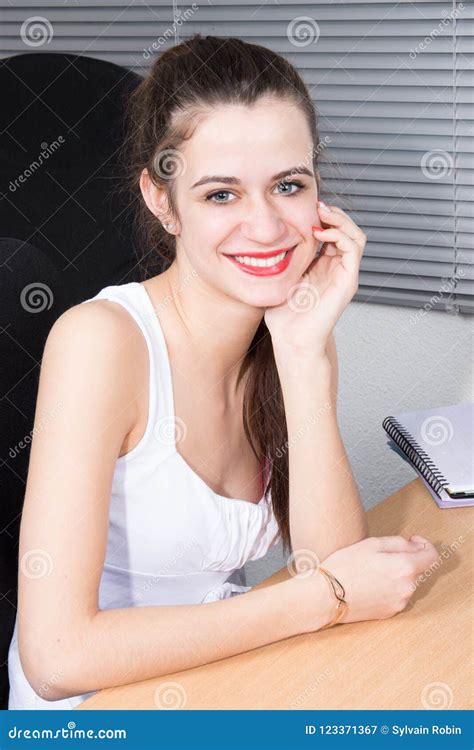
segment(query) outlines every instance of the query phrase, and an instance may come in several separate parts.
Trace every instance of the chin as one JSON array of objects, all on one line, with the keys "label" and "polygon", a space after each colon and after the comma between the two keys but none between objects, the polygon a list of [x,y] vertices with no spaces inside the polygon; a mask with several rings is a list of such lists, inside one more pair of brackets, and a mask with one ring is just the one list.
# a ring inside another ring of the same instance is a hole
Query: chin
[{"label": "chin", "polygon": [[288,293],[292,285],[286,284],[280,285],[275,285],[266,289],[256,287],[252,290],[233,290],[231,295],[248,305],[257,308],[265,308],[277,306],[287,301]]}]

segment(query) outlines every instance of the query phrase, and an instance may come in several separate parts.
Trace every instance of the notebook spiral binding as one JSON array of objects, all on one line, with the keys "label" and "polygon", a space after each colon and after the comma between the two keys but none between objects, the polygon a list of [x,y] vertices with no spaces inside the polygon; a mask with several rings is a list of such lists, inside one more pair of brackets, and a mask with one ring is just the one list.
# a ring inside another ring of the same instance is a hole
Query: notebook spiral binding
[{"label": "notebook spiral binding", "polygon": [[405,429],[396,418],[392,416],[387,416],[381,424],[390,437],[401,449],[408,457],[420,473],[437,493],[450,484],[436,467],[427,454],[413,437],[410,432]]}]

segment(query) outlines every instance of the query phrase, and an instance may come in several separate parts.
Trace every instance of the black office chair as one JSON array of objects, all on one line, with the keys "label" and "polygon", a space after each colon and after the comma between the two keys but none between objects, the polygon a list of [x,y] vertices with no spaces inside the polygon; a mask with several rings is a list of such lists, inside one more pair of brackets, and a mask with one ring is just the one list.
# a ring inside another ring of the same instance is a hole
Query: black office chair
[{"label": "black office chair", "polygon": [[0,165],[2,182],[0,259],[2,264],[0,307],[2,330],[0,359],[4,364],[0,413],[1,420],[2,500],[0,507],[0,708],[8,708],[7,656],[13,630],[17,599],[18,532],[26,482],[41,357],[50,327],[64,310],[93,295],[106,285],[142,280],[143,274],[131,233],[131,206],[126,205],[126,195],[118,191],[120,168],[117,158],[123,135],[123,103],[141,79],[131,71],[105,61],[65,54],[31,53],[0,60],[0,88],[2,92]]}]

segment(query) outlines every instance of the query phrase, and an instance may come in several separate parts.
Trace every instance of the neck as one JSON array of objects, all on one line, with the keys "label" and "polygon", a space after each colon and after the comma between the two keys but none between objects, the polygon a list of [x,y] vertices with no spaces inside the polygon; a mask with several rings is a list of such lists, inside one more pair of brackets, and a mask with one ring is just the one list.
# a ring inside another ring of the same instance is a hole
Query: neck
[{"label": "neck", "polygon": [[167,296],[173,300],[173,307],[178,319],[180,359],[190,366],[196,376],[201,372],[209,395],[222,399],[224,403],[229,399],[234,399],[237,392],[237,379],[243,361],[263,316],[263,309],[249,306],[219,293],[207,286],[189,266],[183,267],[176,258],[169,268],[160,276],[165,283]]}]

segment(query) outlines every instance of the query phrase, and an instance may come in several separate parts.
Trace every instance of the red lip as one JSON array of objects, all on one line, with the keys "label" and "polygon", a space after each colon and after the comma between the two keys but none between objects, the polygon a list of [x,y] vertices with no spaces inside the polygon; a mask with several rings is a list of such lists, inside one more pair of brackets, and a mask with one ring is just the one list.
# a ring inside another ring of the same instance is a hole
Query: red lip
[{"label": "red lip", "polygon": [[245,257],[250,257],[259,259],[260,258],[270,258],[282,253],[291,250],[296,246],[290,246],[284,248],[278,249],[274,251],[268,252],[257,252],[251,253],[247,252],[233,253],[232,256],[227,256],[230,257],[234,256]]},{"label": "red lip", "polygon": [[[287,255],[281,261],[274,265],[269,267],[259,267],[246,265],[238,262],[231,255],[227,256],[234,264],[236,266],[246,273],[258,276],[272,276],[283,272],[288,266],[294,253],[294,248],[288,250]],[[269,257],[284,251],[282,250],[276,253],[268,254],[255,254],[250,257]]]}]

